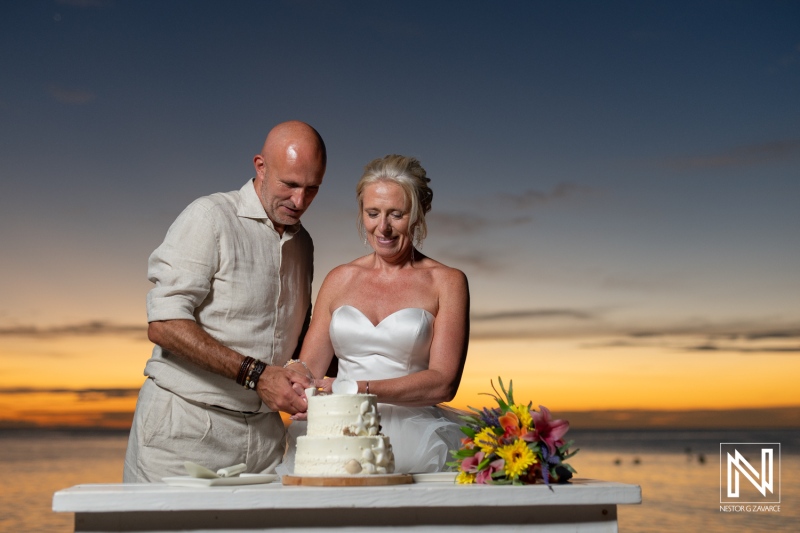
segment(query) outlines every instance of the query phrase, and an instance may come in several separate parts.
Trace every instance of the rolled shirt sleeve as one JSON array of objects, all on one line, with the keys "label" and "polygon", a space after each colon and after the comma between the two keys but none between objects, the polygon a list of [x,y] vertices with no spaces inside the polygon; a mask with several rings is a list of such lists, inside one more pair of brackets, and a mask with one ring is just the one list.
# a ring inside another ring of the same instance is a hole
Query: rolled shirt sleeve
[{"label": "rolled shirt sleeve", "polygon": [[208,210],[214,206],[204,199],[198,199],[185,209],[171,226],[164,241],[150,256],[148,264],[148,278],[156,286],[148,293],[147,300],[148,322],[178,319],[195,320],[194,312],[205,300],[211,289],[211,282],[219,268],[219,256],[217,232]]}]

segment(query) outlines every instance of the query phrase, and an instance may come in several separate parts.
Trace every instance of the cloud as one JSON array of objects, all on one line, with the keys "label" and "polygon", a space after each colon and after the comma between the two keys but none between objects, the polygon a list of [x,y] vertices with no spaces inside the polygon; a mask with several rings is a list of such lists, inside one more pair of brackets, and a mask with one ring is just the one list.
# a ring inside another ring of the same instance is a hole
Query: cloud
[{"label": "cloud", "polygon": [[[557,413],[558,418],[568,419],[572,427],[577,428],[576,437],[583,441],[589,441],[580,432],[585,430],[602,429],[673,429],[677,428],[716,429],[760,429],[797,428],[800,423],[797,406],[784,407],[682,410],[648,410],[644,409],[580,411],[561,411]],[[620,450],[621,436],[613,433],[603,433],[591,436],[591,445],[587,442],[587,448]],[[659,443],[659,447],[664,446],[674,447],[675,451],[685,451],[685,444],[677,436],[672,440],[668,437]],[[637,449],[644,444],[640,441],[636,441]]]},{"label": "cloud", "polygon": [[673,290],[678,288],[682,288],[686,285],[681,282],[677,276],[662,277],[655,279],[649,279],[627,275],[623,276],[612,274],[607,274],[599,280],[600,286],[607,289],[621,290],[640,291],[649,292],[654,291]]},{"label": "cloud", "polygon": [[596,313],[569,309],[530,309],[528,310],[512,310],[480,314],[482,313],[471,314],[471,320],[479,322],[488,321],[533,318],[537,319],[556,318],[565,318],[581,320],[588,320],[596,318]]},{"label": "cloud", "polygon": [[59,102],[71,105],[83,105],[95,100],[96,94],[92,92],[80,89],[69,89],[58,86],[52,85],[48,87],[48,92],[52,98]]},{"label": "cloud", "polygon": [[455,251],[452,249],[442,249],[437,252],[437,256],[450,265],[454,267],[466,270],[472,269],[483,272],[496,272],[504,270],[507,266],[503,261],[495,260],[492,256],[481,251],[468,252],[461,250]]},{"label": "cloud", "polygon": [[626,334],[622,333],[616,339],[595,343],[585,343],[583,348],[653,348],[689,352],[721,352],[745,354],[785,354],[789,355],[800,354],[800,329],[790,328],[783,330],[766,329],[760,330],[756,323],[748,325],[703,325],[687,327],[665,327],[661,329],[630,331]]},{"label": "cloud", "polygon": [[532,220],[532,217],[526,216],[514,217],[506,219],[499,219],[491,220],[473,213],[446,213],[433,212],[425,217],[431,232],[435,232],[438,235],[468,235],[478,233],[487,229],[498,227],[507,227],[520,225],[528,223]]},{"label": "cloud", "polygon": [[548,191],[544,191],[529,189],[516,194],[502,193],[498,197],[503,204],[519,209],[526,209],[559,201],[575,197],[581,197],[594,192],[594,189],[581,185],[569,182],[563,182],[556,185]]},{"label": "cloud", "polygon": [[81,401],[90,401],[103,400],[115,398],[128,398],[138,396],[139,388],[110,388],[106,389],[96,388],[74,389],[56,388],[9,387],[11,388],[0,388],[0,395],[23,395],[46,394],[50,395],[57,394],[76,394]]},{"label": "cloud", "polygon": [[773,339],[800,338],[800,329],[791,329],[787,330],[771,330],[746,334],[745,337],[750,340]]},{"label": "cloud", "polygon": [[709,351],[720,351],[742,353],[771,353],[775,354],[784,353],[791,354],[795,353],[800,354],[800,345],[792,346],[774,347],[770,346],[754,347],[746,347],[730,345],[708,344],[693,346],[688,346],[683,349],[686,351],[696,351],[700,352]]},{"label": "cloud", "polygon": [[781,329],[762,325],[760,321],[753,321],[749,323],[723,324],[707,324],[701,323],[690,325],[667,326],[660,328],[649,328],[630,331],[629,335],[633,338],[660,337],[670,337],[688,335],[704,336],[711,340],[718,341],[722,340],[729,341],[754,341],[776,339],[800,339],[800,328],[792,327]]},{"label": "cloud", "polygon": [[471,329],[470,338],[474,340],[497,340],[571,337],[576,334],[582,335],[604,333],[603,319],[604,311],[563,308],[543,308],[541,309],[520,309],[502,310],[485,313],[476,312],[471,314]]},{"label": "cloud", "polygon": [[665,323],[647,326],[613,316],[622,309],[612,306],[591,308],[564,308],[510,309],[488,312],[472,311],[470,339],[476,340],[549,339],[571,339],[579,342],[582,349],[641,349],[680,352],[723,352],[745,354],[782,354],[791,355],[800,354],[800,329],[793,320],[755,319],[718,323],[696,319],[686,323]]},{"label": "cloud", "polygon": [[800,157],[800,139],[788,139],[786,140],[778,140],[765,143],[738,146],[721,153],[674,159],[667,162],[667,166],[683,170],[753,166],[788,160]]},{"label": "cloud", "polygon": [[56,326],[45,328],[39,328],[35,326],[16,326],[0,328],[0,337],[53,338],[63,336],[87,336],[110,335],[119,335],[146,336],[147,327],[143,325],[124,325],[112,324],[100,321],[94,321],[85,323],[61,326]]},{"label": "cloud", "polygon": [[[488,218],[476,212],[476,208],[464,213],[440,212],[435,211],[426,216],[430,229],[438,235],[469,235],[495,228],[505,228],[527,224],[533,221],[533,217],[528,214],[508,216],[501,218]],[[550,191],[542,191],[530,189],[517,193],[500,193],[493,200],[501,204],[503,210],[513,209],[522,210],[575,197],[583,196],[594,191],[588,187],[566,182],[555,185]],[[485,207],[486,199],[481,199],[477,204]]]},{"label": "cloud", "polygon": [[438,234],[447,235],[475,233],[485,227],[489,223],[486,219],[478,215],[471,214],[439,213],[433,212],[426,216],[426,221],[430,229]]}]

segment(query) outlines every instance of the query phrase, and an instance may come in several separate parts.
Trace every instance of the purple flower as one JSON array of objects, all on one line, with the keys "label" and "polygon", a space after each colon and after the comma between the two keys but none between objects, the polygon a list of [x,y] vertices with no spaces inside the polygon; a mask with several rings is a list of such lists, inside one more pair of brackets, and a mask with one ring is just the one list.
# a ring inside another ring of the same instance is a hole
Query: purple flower
[{"label": "purple flower", "polygon": [[499,427],[500,425],[498,417],[502,413],[497,409],[492,409],[484,408],[481,417],[482,422],[487,426],[492,427]]}]

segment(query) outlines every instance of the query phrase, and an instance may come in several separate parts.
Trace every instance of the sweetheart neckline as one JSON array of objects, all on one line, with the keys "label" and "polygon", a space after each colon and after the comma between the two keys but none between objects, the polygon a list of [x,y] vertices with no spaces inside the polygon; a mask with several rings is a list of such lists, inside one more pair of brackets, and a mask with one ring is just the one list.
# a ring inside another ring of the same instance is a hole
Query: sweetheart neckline
[{"label": "sweetheart neckline", "polygon": [[365,313],[353,305],[346,304],[340,306],[334,310],[332,316],[340,309],[347,307],[353,309],[359,313],[365,320],[373,326],[373,328],[377,328],[384,322],[391,317],[403,311],[410,310],[420,310],[435,319],[435,316],[427,310],[423,308],[415,307],[408,307],[399,309],[391,313],[378,322],[377,324],[373,323],[371,319],[367,317]]}]

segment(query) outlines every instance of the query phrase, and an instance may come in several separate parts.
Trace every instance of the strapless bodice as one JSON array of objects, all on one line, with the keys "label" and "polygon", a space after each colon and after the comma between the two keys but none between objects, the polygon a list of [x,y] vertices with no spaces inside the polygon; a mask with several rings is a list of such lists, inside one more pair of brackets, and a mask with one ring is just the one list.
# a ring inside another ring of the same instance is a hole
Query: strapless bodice
[{"label": "strapless bodice", "polygon": [[354,379],[386,379],[405,376],[428,368],[431,342],[433,334],[434,316],[423,308],[405,308],[392,313],[375,326],[359,309],[349,305],[338,307],[332,314],[330,325],[330,336],[334,351],[339,360],[339,375]]}]

